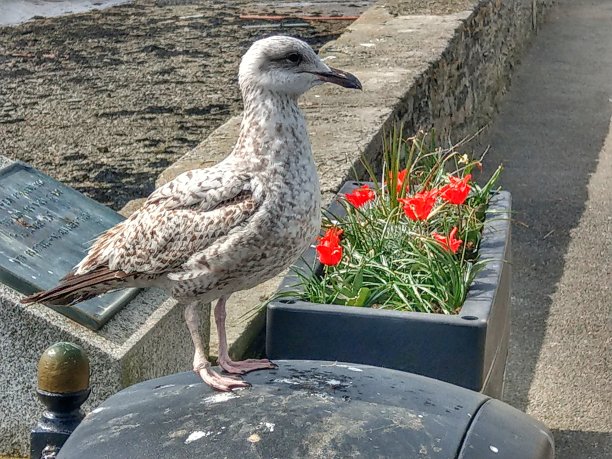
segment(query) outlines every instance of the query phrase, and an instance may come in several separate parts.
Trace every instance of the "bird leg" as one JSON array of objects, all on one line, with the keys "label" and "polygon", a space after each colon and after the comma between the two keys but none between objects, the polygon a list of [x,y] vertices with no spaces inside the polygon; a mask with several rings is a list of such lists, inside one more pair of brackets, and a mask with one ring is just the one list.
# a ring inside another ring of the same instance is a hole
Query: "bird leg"
[{"label": "bird leg", "polygon": [[194,371],[199,374],[203,381],[215,390],[226,392],[236,388],[250,387],[249,383],[236,378],[221,375],[211,369],[211,364],[206,358],[203,344],[200,333],[200,317],[198,308],[200,307],[199,302],[192,302],[185,307],[184,317],[193,341],[195,349],[193,364]]},{"label": "bird leg", "polygon": [[222,296],[218,301],[215,307],[214,314],[219,340],[219,366],[228,373],[235,374],[245,374],[252,371],[263,369],[273,369],[277,366],[267,359],[249,359],[242,361],[232,361],[229,356],[226,336],[225,325],[226,313],[225,306],[228,296]]}]

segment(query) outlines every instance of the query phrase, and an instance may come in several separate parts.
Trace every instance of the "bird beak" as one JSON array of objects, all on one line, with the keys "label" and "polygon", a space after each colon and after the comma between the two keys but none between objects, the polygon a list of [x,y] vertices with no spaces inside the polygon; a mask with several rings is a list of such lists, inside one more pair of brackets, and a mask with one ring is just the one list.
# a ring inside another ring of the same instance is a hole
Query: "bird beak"
[{"label": "bird beak", "polygon": [[336,84],[346,88],[362,90],[362,86],[361,83],[354,74],[330,67],[328,72],[311,72],[320,80],[324,82],[328,82]]}]

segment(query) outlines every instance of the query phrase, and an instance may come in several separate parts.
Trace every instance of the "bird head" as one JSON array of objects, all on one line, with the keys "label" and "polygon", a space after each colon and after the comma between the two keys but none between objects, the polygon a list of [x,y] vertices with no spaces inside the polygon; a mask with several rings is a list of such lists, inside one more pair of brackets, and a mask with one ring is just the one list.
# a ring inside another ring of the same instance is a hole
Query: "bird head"
[{"label": "bird head", "polygon": [[333,83],[347,88],[362,89],[360,81],[352,74],[330,67],[323,62],[308,44],[296,38],[285,36],[274,36],[255,41],[242,58],[239,70],[239,83],[243,92],[256,88],[296,97],[304,93],[313,87],[326,82]]}]

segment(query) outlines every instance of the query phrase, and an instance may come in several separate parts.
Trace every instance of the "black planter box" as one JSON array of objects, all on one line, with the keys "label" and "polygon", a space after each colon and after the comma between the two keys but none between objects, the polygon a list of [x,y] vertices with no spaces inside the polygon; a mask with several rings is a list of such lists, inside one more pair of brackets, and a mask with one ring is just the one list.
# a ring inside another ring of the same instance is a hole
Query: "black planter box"
[{"label": "black planter box", "polygon": [[[477,274],[459,314],[451,315],[396,311],[337,305],[318,304],[285,298],[268,303],[265,348],[270,359],[301,359],[326,360],[367,364],[415,373],[448,382],[498,398],[502,396],[504,374],[507,356],[510,323],[511,239],[510,217],[511,197],[509,192],[498,192],[491,200],[486,216],[480,248],[480,259],[490,260],[484,269]],[[281,290],[294,290],[297,282],[295,274],[291,273],[282,281]],[[312,264],[316,256],[315,248],[311,248],[304,255],[304,260],[295,266],[299,269],[305,263]],[[349,192],[360,184],[351,181],[342,187],[340,194]],[[336,201],[328,209],[337,216],[343,207]]]}]

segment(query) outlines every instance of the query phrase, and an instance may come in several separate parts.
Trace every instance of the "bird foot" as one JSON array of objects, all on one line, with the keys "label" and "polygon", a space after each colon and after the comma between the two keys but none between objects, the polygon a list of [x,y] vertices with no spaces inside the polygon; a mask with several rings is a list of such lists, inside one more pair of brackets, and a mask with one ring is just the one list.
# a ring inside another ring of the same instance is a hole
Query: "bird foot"
[{"label": "bird foot", "polygon": [[265,369],[274,369],[278,367],[268,359],[249,359],[242,361],[235,362],[229,359],[221,359],[219,362],[219,366],[226,372],[232,374],[237,374],[241,375],[253,371]]},{"label": "bird foot", "polygon": [[234,377],[228,376],[223,376],[214,371],[210,368],[210,364],[200,365],[195,367],[194,370],[202,379],[205,383],[217,391],[226,392],[232,391],[234,389],[250,387],[250,383]]}]

